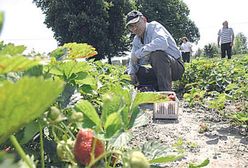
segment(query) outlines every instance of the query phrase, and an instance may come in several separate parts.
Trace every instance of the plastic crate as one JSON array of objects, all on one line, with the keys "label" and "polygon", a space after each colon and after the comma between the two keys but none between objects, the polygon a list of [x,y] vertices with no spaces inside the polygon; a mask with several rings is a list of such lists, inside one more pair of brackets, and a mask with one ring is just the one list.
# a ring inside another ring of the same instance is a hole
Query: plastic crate
[{"label": "plastic crate", "polygon": [[173,119],[177,120],[178,119],[179,105],[179,101],[177,97],[176,96],[175,92],[171,92],[168,91],[164,92],[158,92],[161,94],[168,95],[166,96],[173,95],[174,95],[175,99],[176,100],[171,100],[163,102],[158,103],[154,103],[153,115],[153,119]]}]

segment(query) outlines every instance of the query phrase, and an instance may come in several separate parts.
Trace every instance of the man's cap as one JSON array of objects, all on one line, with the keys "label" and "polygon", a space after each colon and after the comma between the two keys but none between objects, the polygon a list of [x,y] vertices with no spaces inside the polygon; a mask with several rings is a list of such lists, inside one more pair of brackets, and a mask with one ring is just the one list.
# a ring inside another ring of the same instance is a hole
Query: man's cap
[{"label": "man's cap", "polygon": [[135,10],[132,11],[127,14],[126,22],[126,26],[128,26],[130,24],[138,22],[141,16],[142,16],[144,15],[140,12]]}]

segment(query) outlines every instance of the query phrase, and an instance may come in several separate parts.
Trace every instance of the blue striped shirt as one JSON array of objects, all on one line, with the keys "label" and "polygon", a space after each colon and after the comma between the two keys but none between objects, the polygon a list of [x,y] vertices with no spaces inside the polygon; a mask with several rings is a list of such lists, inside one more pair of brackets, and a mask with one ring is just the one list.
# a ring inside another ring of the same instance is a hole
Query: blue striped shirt
[{"label": "blue striped shirt", "polygon": [[141,42],[141,38],[136,35],[133,40],[132,45],[131,56],[133,55],[139,59],[138,63],[134,63],[130,60],[128,68],[128,74],[133,74],[137,72],[140,65],[144,65],[150,63],[149,55],[151,52],[160,50],[164,51],[169,55],[177,59],[181,57],[181,53],[179,49],[177,47],[176,43],[174,39],[168,31],[159,23],[155,21],[153,21],[149,23],[146,23],[146,29],[144,33],[144,36],[143,43]]}]

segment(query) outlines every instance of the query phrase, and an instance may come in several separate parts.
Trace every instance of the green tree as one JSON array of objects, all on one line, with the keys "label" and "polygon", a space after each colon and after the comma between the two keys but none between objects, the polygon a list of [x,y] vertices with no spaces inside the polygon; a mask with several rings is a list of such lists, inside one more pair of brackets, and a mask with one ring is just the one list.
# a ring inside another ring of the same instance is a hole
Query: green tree
[{"label": "green tree", "polygon": [[36,5],[41,8],[44,14],[46,15],[45,22],[48,28],[51,28],[54,33],[54,38],[59,42],[59,46],[69,42],[85,42],[92,45],[97,49],[98,55],[94,58],[101,59],[105,56],[111,57],[111,56],[120,54],[122,52],[127,50],[127,40],[124,35],[125,33],[124,15],[127,13],[126,9],[130,9],[130,4],[128,0],[89,0],[69,0],[71,1],[57,0],[50,1],[44,0],[32,0]]},{"label": "green tree", "polygon": [[104,0],[69,0],[71,1],[57,0],[50,1],[46,0],[32,0],[36,5],[41,8],[43,12],[46,16],[45,23],[47,27],[53,30],[55,39],[59,42],[59,46],[69,42],[84,42],[92,45],[97,49],[98,55],[94,58],[99,59],[103,59],[106,55],[109,59],[109,63],[111,57],[120,55],[128,49],[130,39],[127,38],[127,31],[125,27],[125,15],[130,11],[135,8],[140,10],[147,16],[149,20],[156,20],[165,25],[175,38],[178,43],[181,36],[187,36],[191,42],[197,42],[200,36],[198,29],[193,22],[188,17],[189,11],[186,5],[180,0]]},{"label": "green tree", "polygon": [[125,17],[126,13],[130,11],[131,6],[133,6],[131,1],[125,0],[107,0],[107,2],[112,5],[110,6],[108,10],[109,20],[108,19],[109,25],[108,32],[107,36],[109,40],[108,47],[104,50],[107,52],[109,63],[111,62],[110,58],[114,56],[122,55],[123,51],[127,51],[129,44],[129,40],[126,34],[128,33],[125,27]]},{"label": "green tree", "polygon": [[204,55],[210,58],[212,58],[218,54],[218,48],[217,44],[213,43],[209,43],[209,44],[204,46]]},{"label": "green tree", "polygon": [[147,17],[148,21],[152,21],[154,20],[159,22],[164,25],[173,36],[178,43],[181,37],[186,36],[189,40],[193,42],[197,42],[199,40],[200,36],[198,28],[196,26],[193,21],[189,19],[189,13],[190,11],[185,3],[181,0],[137,0],[138,9]]},{"label": "green tree", "polygon": [[248,53],[247,42],[247,37],[242,33],[238,33],[235,38],[233,49],[233,53],[236,54],[244,54]]}]

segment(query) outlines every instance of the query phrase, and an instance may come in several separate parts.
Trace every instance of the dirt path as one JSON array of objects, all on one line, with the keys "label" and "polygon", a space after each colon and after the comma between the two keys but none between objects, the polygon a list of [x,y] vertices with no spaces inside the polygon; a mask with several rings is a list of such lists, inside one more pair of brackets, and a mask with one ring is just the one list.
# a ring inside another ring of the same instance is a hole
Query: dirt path
[{"label": "dirt path", "polygon": [[[179,117],[178,121],[164,121],[154,122],[152,119],[152,105],[145,105],[141,107],[148,114],[149,124],[145,126],[137,128],[134,132],[134,137],[132,141],[132,146],[139,146],[146,141],[156,141],[170,147],[177,142],[181,137],[183,144],[184,158],[179,161],[164,165],[162,167],[179,168],[187,168],[189,163],[200,163],[209,157],[210,162],[207,168],[248,168],[248,135],[241,135],[238,129],[229,125],[230,121],[228,121],[219,116],[215,113],[198,108],[192,109],[186,106],[183,102],[179,111]],[[200,129],[205,127],[207,125],[208,131],[199,134]]]}]

